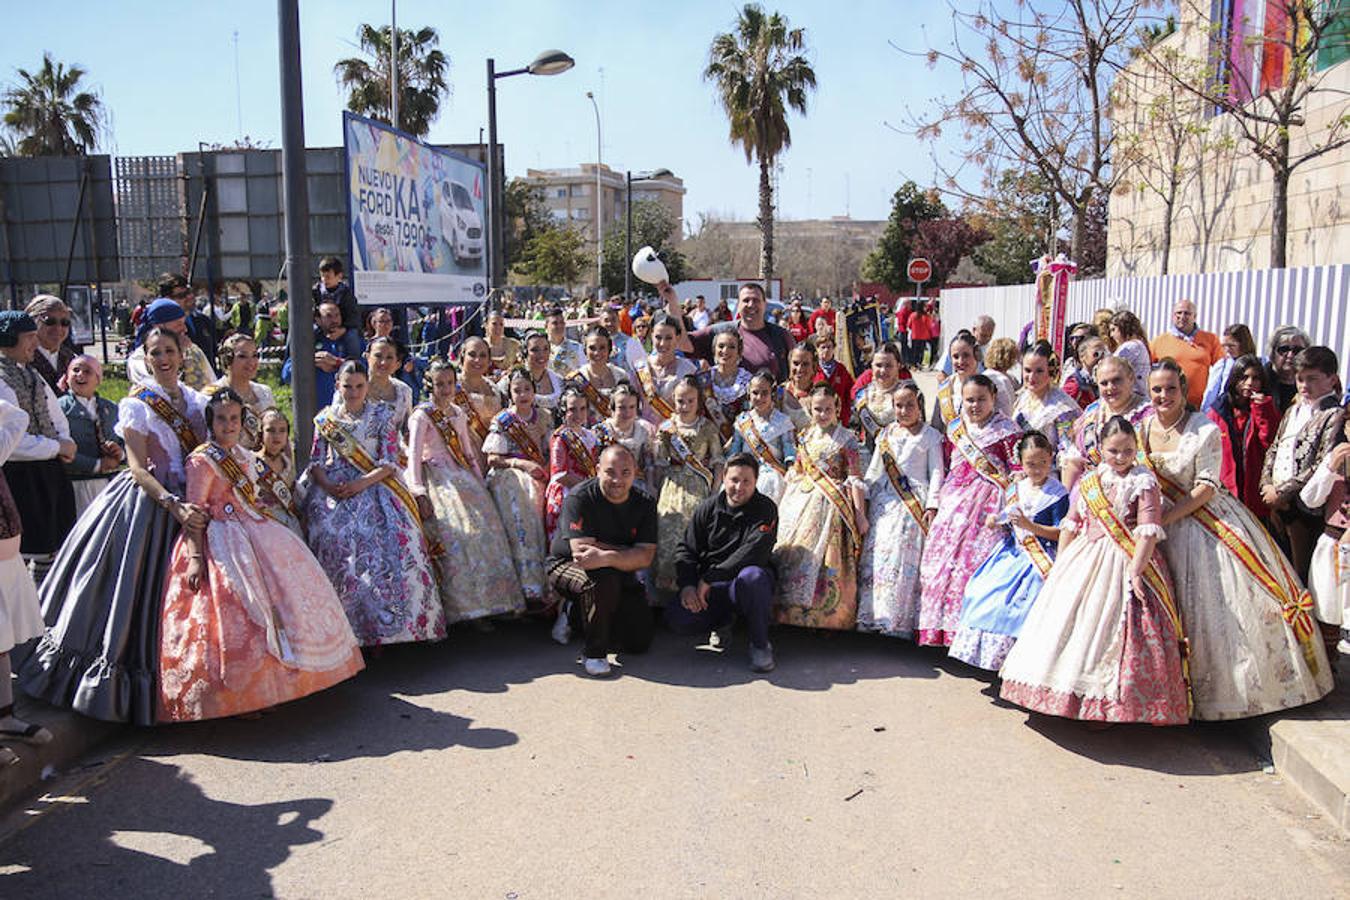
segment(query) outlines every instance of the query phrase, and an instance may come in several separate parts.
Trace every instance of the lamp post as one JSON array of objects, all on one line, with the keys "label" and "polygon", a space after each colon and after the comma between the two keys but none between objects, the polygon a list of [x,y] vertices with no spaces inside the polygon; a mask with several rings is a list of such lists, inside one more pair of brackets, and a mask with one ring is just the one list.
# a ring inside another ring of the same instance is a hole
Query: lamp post
[{"label": "lamp post", "polygon": [[603,236],[603,216],[601,170],[602,151],[601,120],[597,103],[592,92],[587,91],[586,96],[591,102],[595,113],[597,132],[596,191],[594,207],[596,227],[596,249],[597,281],[596,285],[597,299],[601,298],[602,290]]},{"label": "lamp post", "polygon": [[[632,280],[631,261],[633,256],[632,243],[633,222],[632,213],[632,185],[635,173],[626,171],[626,204],[625,208],[626,220],[625,260],[624,264],[625,274],[625,303],[631,302]],[[671,171],[665,168],[661,168],[650,172],[642,172],[636,173],[636,177],[640,180],[663,178],[674,175]]]},{"label": "lamp post", "polygon": [[505,280],[505,239],[503,175],[498,168],[495,80],[522,74],[550,76],[560,74],[575,66],[574,59],[561,50],[548,50],[541,53],[528,65],[522,68],[496,72],[494,58],[486,59],[487,75],[489,134],[488,157],[488,214],[489,220],[488,237],[488,274],[490,287],[498,285]]}]

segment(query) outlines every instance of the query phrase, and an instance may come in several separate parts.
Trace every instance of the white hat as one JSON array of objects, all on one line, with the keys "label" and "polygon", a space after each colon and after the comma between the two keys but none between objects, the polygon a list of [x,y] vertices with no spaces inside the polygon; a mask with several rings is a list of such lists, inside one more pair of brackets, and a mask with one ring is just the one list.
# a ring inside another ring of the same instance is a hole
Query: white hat
[{"label": "white hat", "polygon": [[655,285],[669,280],[667,269],[650,246],[643,246],[635,255],[632,262],[632,273],[641,280],[649,284]]}]

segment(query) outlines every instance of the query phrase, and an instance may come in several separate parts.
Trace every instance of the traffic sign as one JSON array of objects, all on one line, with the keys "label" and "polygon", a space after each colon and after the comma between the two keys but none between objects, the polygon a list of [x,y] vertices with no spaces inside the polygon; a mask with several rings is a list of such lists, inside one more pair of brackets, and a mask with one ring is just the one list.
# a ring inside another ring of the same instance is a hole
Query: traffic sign
[{"label": "traffic sign", "polygon": [[919,284],[925,283],[930,279],[932,272],[932,268],[930,262],[925,258],[916,258],[909,261],[907,269],[907,275],[909,280],[914,283]]}]

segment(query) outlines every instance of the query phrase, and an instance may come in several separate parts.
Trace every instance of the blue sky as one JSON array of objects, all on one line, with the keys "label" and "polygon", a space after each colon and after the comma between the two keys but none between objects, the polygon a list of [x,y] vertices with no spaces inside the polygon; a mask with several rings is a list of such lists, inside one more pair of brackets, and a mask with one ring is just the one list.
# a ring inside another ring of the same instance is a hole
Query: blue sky
[{"label": "blue sky", "polygon": [[[727,140],[727,123],[701,73],[712,35],[730,28],[739,6],[731,2],[641,3],[599,2],[434,2],[401,0],[397,9],[401,27],[434,26],[451,61],[452,94],[428,138],[436,142],[474,142],[486,124],[485,59],[493,55],[500,70],[524,65],[542,49],[561,48],[578,60],[574,70],[552,78],[524,76],[498,81],[499,136],[506,147],[508,176],[530,167],[565,167],[596,159],[595,120],[585,91],[594,91],[601,104],[604,162],[619,169],[670,168],[686,181],[686,220],[694,223],[700,211],[746,219],[755,216],[757,172]],[[123,154],[169,153],[194,148],[198,140],[228,142],[238,137],[233,33],[238,30],[242,133],[280,146],[276,4],[267,0],[197,2],[69,0],[56,6],[30,2],[9,7],[0,36],[0,83],[12,82],[15,67],[37,68],[43,51],[84,66],[112,115],[112,134],[104,149]],[[784,2],[765,4],[806,29],[819,84],[806,118],[792,118],[793,145],[782,159],[780,215],[788,219],[849,214],[856,218],[885,218],[892,193],[905,176],[931,183],[930,148],[887,127],[953,87],[948,77],[889,47],[888,39],[913,50],[950,37],[951,17],[943,3],[863,2]],[[301,0],[306,132],[309,146],[336,146],[341,140],[340,113],[346,103],[331,70],[336,59],[353,54],[356,30],[360,22],[388,22],[389,2]]]}]

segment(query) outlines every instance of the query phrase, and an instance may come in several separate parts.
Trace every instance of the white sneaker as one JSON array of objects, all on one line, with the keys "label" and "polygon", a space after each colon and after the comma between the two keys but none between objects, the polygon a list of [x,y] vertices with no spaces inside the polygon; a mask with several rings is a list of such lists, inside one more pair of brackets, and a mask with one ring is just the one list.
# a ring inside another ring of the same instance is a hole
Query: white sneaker
[{"label": "white sneaker", "polygon": [[586,658],[584,661],[584,667],[586,674],[595,677],[603,677],[611,674],[611,667],[607,658]]},{"label": "white sneaker", "polygon": [[564,645],[568,644],[571,638],[571,631],[569,617],[569,608],[567,604],[560,605],[557,618],[551,630],[551,636],[553,640],[560,644]]}]

